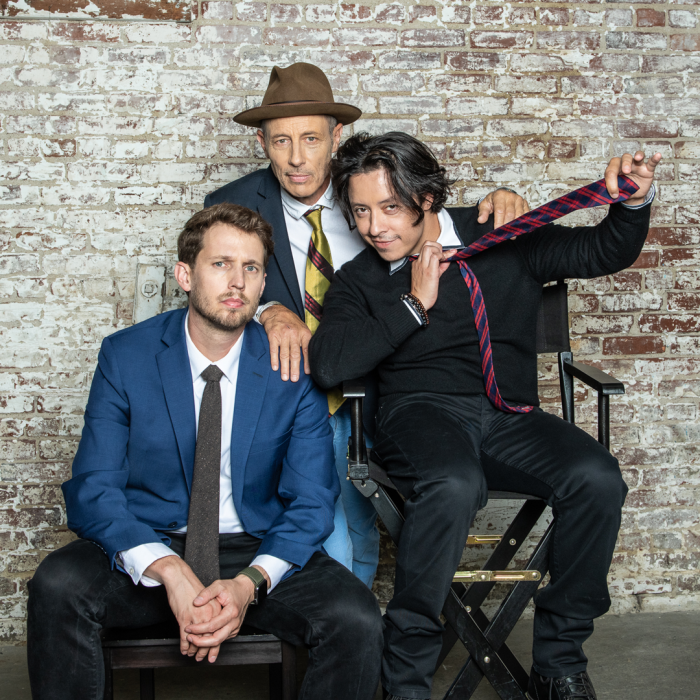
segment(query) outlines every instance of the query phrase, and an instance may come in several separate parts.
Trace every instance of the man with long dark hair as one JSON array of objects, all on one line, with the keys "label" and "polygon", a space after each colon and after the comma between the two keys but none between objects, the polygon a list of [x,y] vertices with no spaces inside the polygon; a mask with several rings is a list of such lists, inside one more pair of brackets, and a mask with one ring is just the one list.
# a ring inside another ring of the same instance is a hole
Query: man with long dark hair
[{"label": "man with long dark hair", "polygon": [[[344,213],[370,247],[338,271],[326,297],[322,322],[310,345],[312,375],[323,388],[378,370],[380,398],[374,449],[405,501],[405,521],[398,550],[395,592],[386,614],[383,684],[391,699],[428,699],[443,629],[439,616],[475,514],[486,503],[488,488],[529,493],[545,499],[554,511],[555,526],[550,555],[551,582],[537,594],[532,669],[528,693],[533,700],[595,699],[582,646],[593,630],[593,619],[607,611],[610,601],[606,582],[627,489],[615,458],[586,432],[538,408],[535,330],[543,283],[566,278],[587,278],[614,273],[634,263],[647,236],[654,170],[661,158],[658,153],[646,162],[641,152],[612,159],[606,171],[606,187],[613,200],[618,194],[618,175],[625,174],[639,189],[623,204],[614,204],[598,226],[571,228],[549,224],[472,257],[467,265],[451,263],[452,249],[467,246],[491,230],[493,223],[479,224],[475,207],[444,209],[451,182],[429,149],[411,136],[396,132],[376,137],[358,134],[339,149],[333,168],[333,186]],[[490,341],[485,345],[484,326],[487,311]]]}]

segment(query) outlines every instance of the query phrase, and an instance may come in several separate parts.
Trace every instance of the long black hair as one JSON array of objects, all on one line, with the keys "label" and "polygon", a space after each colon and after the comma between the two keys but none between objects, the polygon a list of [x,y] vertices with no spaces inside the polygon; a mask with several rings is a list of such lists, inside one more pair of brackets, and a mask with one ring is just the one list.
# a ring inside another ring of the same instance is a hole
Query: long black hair
[{"label": "long black hair", "polygon": [[363,131],[348,139],[338,150],[336,157],[332,162],[332,180],[336,198],[349,225],[354,228],[355,223],[349,200],[349,184],[351,176],[373,171],[381,168],[387,172],[393,191],[400,203],[416,214],[414,225],[418,225],[424,218],[423,204],[428,196],[432,197],[431,211],[437,213],[442,209],[450,193],[450,187],[455,181],[448,178],[445,168],[440,165],[431,150],[417,139],[405,133],[395,131],[373,137]]}]

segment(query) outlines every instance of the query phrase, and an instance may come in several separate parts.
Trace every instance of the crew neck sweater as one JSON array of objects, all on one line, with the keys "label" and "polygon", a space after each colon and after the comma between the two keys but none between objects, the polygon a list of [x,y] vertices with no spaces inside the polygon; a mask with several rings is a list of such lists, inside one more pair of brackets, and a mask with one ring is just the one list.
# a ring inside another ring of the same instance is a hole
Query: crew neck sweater
[{"label": "crew neck sweater", "polygon": [[[485,394],[478,340],[468,289],[456,263],[452,263],[440,278],[437,302],[429,311],[429,325],[421,326],[400,296],[411,291],[411,262],[390,274],[390,265],[369,247],[337,271],[333,282],[325,297],[322,321],[310,344],[310,361],[313,378],[325,389],[377,370],[380,398],[418,392],[463,395]],[[495,376],[502,398],[515,404],[538,405],[536,350],[536,321],[544,283],[571,278],[592,278],[614,273],[631,265],[641,252],[649,227],[650,205],[635,210],[614,203],[602,223],[589,227],[572,227],[550,224],[489,249],[467,260],[481,287],[489,324]],[[477,207],[448,209],[460,239],[465,247],[493,229],[493,219],[479,225]]]}]

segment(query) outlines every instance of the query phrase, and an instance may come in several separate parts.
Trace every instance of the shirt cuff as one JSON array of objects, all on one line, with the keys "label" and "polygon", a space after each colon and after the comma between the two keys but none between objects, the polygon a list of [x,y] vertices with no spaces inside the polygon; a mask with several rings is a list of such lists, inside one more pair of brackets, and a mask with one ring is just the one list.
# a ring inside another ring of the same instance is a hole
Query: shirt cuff
[{"label": "shirt cuff", "polygon": [[647,193],[643,202],[639,204],[633,205],[627,204],[626,201],[621,202],[622,206],[633,210],[642,208],[646,206],[654,200],[656,193],[656,186],[653,182],[651,186]]},{"label": "shirt cuff", "polygon": [[172,549],[161,543],[147,543],[130,549],[119,552],[119,556],[121,564],[125,571],[132,579],[137,586],[140,583],[146,587],[153,587],[161,585],[159,582],[147,576],[143,573],[152,563],[161,558],[168,556],[178,556]]},{"label": "shirt cuff", "polygon": [[268,592],[272,591],[288,571],[292,568],[292,564],[275,556],[264,554],[255,557],[250,566],[257,565],[264,569],[270,578],[271,584]]},{"label": "shirt cuff", "polygon": [[257,323],[262,325],[260,317],[264,312],[266,310],[272,306],[281,305],[281,302],[275,301],[271,301],[263,305],[259,305],[254,316],[254,319]]},{"label": "shirt cuff", "polygon": [[423,322],[421,318],[417,312],[409,302],[405,299],[404,298],[403,302],[411,312],[421,326],[423,325]]}]

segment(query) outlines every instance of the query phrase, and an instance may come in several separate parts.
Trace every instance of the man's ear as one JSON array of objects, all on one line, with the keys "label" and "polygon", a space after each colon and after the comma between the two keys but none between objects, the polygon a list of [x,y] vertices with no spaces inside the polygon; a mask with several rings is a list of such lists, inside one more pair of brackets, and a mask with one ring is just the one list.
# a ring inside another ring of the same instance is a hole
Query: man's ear
[{"label": "man's ear", "polygon": [[432,207],[434,200],[434,198],[432,194],[427,194],[424,198],[421,207],[424,211],[429,211]]},{"label": "man's ear", "polygon": [[258,142],[267,156],[264,133],[262,129],[258,129],[256,133],[256,137]]},{"label": "man's ear", "polygon": [[333,144],[332,153],[336,153],[339,147],[340,142],[342,137],[343,129],[343,124],[339,123],[333,128],[332,136]]},{"label": "man's ear", "polygon": [[180,261],[178,261],[175,266],[174,271],[174,276],[179,286],[188,294],[191,290],[191,269],[189,265]]}]

